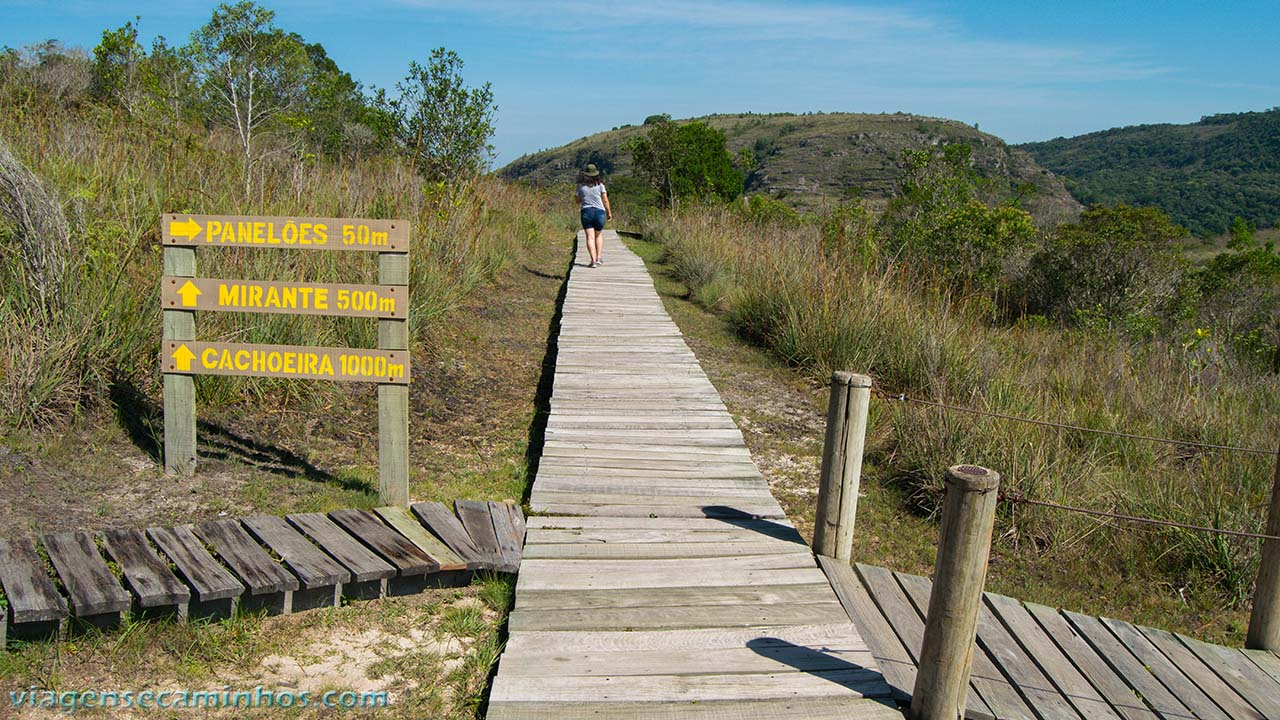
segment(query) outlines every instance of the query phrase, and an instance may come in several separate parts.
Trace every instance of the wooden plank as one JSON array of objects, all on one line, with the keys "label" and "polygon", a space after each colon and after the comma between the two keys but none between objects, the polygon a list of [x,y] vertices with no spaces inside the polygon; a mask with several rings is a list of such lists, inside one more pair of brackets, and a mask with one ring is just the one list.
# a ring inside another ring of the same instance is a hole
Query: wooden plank
[{"label": "wooden plank", "polygon": [[877,699],[849,697],[825,697],[816,700],[802,699],[717,701],[643,702],[489,702],[486,717],[490,720],[632,720],[643,718],[647,720],[851,720],[902,720],[901,712]]},{"label": "wooden plank", "polygon": [[456,511],[474,546],[497,568],[502,566],[503,562],[488,504],[484,502],[458,500],[454,502]]},{"label": "wooden plank", "polygon": [[[700,583],[706,586],[738,586],[746,584],[778,585],[808,584],[820,581],[823,576],[816,568],[801,568],[779,569],[764,568],[753,570],[732,569],[720,571],[692,571],[688,574],[673,574],[669,572],[646,572],[641,568],[635,568],[633,573],[607,572],[598,573],[584,568],[571,577],[562,574],[571,570],[562,567],[549,571],[533,571],[530,567],[532,563],[569,561],[528,561],[522,563],[522,570],[517,580],[517,592],[528,589],[555,589],[578,590],[639,588],[682,587]],[[637,564],[666,562],[660,560]]]},{"label": "wooden plank", "polygon": [[[197,462],[197,433],[194,377],[165,373],[163,383],[164,462],[166,475],[181,475],[194,473]],[[196,312],[166,308],[162,313],[162,336],[164,341],[192,341],[196,339]],[[163,251],[163,266],[165,275],[191,277],[197,274],[195,250],[191,248],[165,247]]]},{"label": "wooden plank", "polygon": [[582,652],[669,650],[680,650],[691,653],[707,650],[746,647],[748,643],[766,640],[774,642],[805,646],[848,641],[853,628],[847,621],[836,624],[804,626],[800,625],[641,631],[530,631],[513,634],[508,638],[506,652],[516,654],[552,654],[570,649]]},{"label": "wooden plank", "polygon": [[[909,651],[914,665],[918,667],[925,625],[922,615],[916,611],[907,595],[886,569],[859,564],[855,567],[862,585],[903,646]],[[992,718],[997,717],[997,712],[971,681],[966,704],[966,717],[971,710]]]},{"label": "wooden plank", "polygon": [[1140,631],[1153,644],[1184,674],[1189,678],[1230,717],[1239,720],[1262,720],[1266,717],[1250,705],[1233,689],[1219,678],[1217,674],[1184,645],[1172,633],[1154,628],[1140,627]]},{"label": "wooden plank", "polygon": [[878,672],[867,669],[842,669],[844,670],[764,674],[603,676],[585,677],[526,677],[497,674],[490,696],[490,702],[525,701],[562,702],[569,701],[585,702],[606,699],[612,701],[675,701],[752,700],[774,698],[834,697],[887,697],[888,690]]},{"label": "wooden plank", "polygon": [[[893,690],[896,698],[905,703],[909,703],[917,675],[917,667],[911,656],[871,598],[849,563],[818,555],[818,561],[847,613],[857,626],[860,634],[872,652],[878,666]],[[992,720],[992,716],[983,704],[983,720]],[[970,707],[971,712],[977,708]]]},{"label": "wooden plank", "polygon": [[321,250],[408,253],[410,248],[410,223],[404,220],[283,216],[275,217],[257,216],[209,215],[178,213],[161,216],[163,246],[212,247],[247,247],[301,250]]},{"label": "wooden plank", "polygon": [[442,571],[474,569],[448,546],[430,533],[405,507],[396,506],[376,507],[374,511],[385,522],[437,561]]},{"label": "wooden plank", "polygon": [[476,546],[460,521],[446,506],[437,502],[421,502],[412,504],[411,509],[425,527],[450,548],[455,554],[466,562],[469,569],[493,569],[494,565],[493,559],[487,555]]},{"label": "wooden plank", "polygon": [[530,502],[534,511],[548,514],[561,515],[579,514],[600,517],[654,517],[675,518],[736,517],[745,515],[758,518],[785,518],[785,513],[776,504],[766,505],[737,502],[733,503],[708,504],[703,502],[686,505],[657,505],[617,504],[605,502],[584,504],[550,503],[539,501],[536,491]]},{"label": "wooden plank", "polygon": [[580,544],[592,546],[614,544],[671,544],[682,545],[744,543],[774,545],[800,550],[807,547],[797,532],[794,537],[781,538],[744,529],[730,528],[723,530],[690,530],[601,529],[534,530],[527,537],[525,551],[526,555],[535,545],[555,545]]},{"label": "wooden plank", "polygon": [[290,570],[302,581],[303,587],[309,589],[350,582],[351,574],[337,561],[325,553],[288,524],[284,518],[264,515],[242,518],[241,522],[257,539],[281,557]]},{"label": "wooden plank", "polygon": [[508,503],[506,507],[510,517],[511,524],[515,532],[517,545],[522,551],[527,537],[527,525],[523,510],[518,504],[512,503]]},{"label": "wooden plank", "polygon": [[217,278],[198,278],[165,275],[161,280],[161,306],[168,310],[182,310],[302,315],[317,315],[378,318],[405,318],[408,310],[408,289],[406,285],[373,285],[301,282],[280,282]]},{"label": "wooden plank", "polygon": [[286,516],[287,521],[308,536],[345,567],[351,573],[353,582],[365,582],[393,577],[396,572],[395,568],[331,521],[328,517],[321,513],[300,513]]},{"label": "wooden plank", "polygon": [[192,525],[182,525],[171,528],[153,527],[147,529],[147,535],[173,564],[184,581],[191,586],[198,600],[203,602],[237,597],[245,591],[244,585],[230,572],[210,555],[203,542],[195,534]]},{"label": "wooden plank", "polygon": [[163,372],[168,374],[267,377],[406,385],[411,382],[408,351],[302,346],[204,342],[165,340],[162,344],[161,361]]},{"label": "wooden plank", "polygon": [[704,675],[709,667],[721,673],[757,673],[854,669],[874,666],[874,659],[863,643],[845,641],[808,646],[780,643],[763,638],[758,641],[750,641],[747,647],[706,650],[693,654],[681,651],[659,650],[617,652],[584,652],[569,648],[554,654],[508,654],[502,658],[502,672],[525,677],[613,675]]},{"label": "wooden plank", "polygon": [[1222,711],[1210,698],[1159,649],[1131,624],[1104,617],[1098,618],[1112,633],[1142,664],[1146,670],[1157,678],[1194,716],[1203,720],[1230,720],[1230,716]]},{"label": "wooden plank", "polygon": [[524,590],[518,595],[516,607],[521,609],[576,608],[595,608],[616,609],[634,607],[692,606],[699,605],[727,606],[749,604],[783,604],[826,603],[835,598],[826,582],[802,585],[702,587],[610,590]]},{"label": "wooden plank", "polygon": [[0,538],[0,584],[3,588],[12,614],[12,623],[17,624],[58,621],[66,617],[68,613],[66,601],[57,591],[31,541],[24,537],[7,542]]},{"label": "wooden plank", "polygon": [[85,532],[69,532],[43,535],[40,539],[68,594],[71,610],[79,617],[124,612],[130,607],[131,597],[111,572],[100,554],[92,537]]},{"label": "wooden plank", "polygon": [[192,591],[175,576],[166,563],[159,558],[149,545],[143,531],[135,529],[109,529],[102,533],[105,548],[120,568],[130,589],[137,598],[140,607],[148,608],[189,603]]},{"label": "wooden plank", "polygon": [[1193,714],[1156,679],[1106,628],[1097,618],[1065,610],[1061,613],[1093,648],[1098,655],[1103,658],[1129,686],[1163,718],[1193,718]]},{"label": "wooden plank", "polygon": [[1280,718],[1280,685],[1262,671],[1239,650],[1208,644],[1178,634],[1178,639],[1194,653],[1225,682],[1259,711],[1269,718]]},{"label": "wooden plank", "polygon": [[521,542],[517,535],[517,531],[512,522],[511,517],[505,504],[491,501],[488,503],[495,535],[503,563],[503,568],[508,572],[516,572],[519,568],[521,562],[522,552]]},{"label": "wooden plank", "polygon": [[673,541],[628,544],[624,543],[599,544],[583,543],[551,544],[533,544],[526,547],[523,556],[527,559],[652,559],[734,557],[744,555],[784,554],[795,553],[798,547],[793,543],[766,540],[762,541],[716,543],[709,542],[678,544]]},{"label": "wooden plank", "polygon": [[1024,606],[1046,633],[1081,674],[1087,678],[1118,714],[1127,720],[1153,720],[1158,717],[1114,670],[1103,659],[1074,627],[1055,609],[1032,603],[1025,603]]},{"label": "wooden plank", "polygon": [[1119,720],[1120,716],[1059,649],[1020,602],[1007,596],[985,593],[984,600],[997,619],[1022,648],[1030,659],[1084,717],[1090,720]]},{"label": "wooden plank", "polygon": [[[1036,716],[1017,690],[1010,684],[984,649],[976,641],[972,653],[971,678],[970,685],[982,698],[995,715],[1002,718],[1023,718],[1027,720],[1035,720]],[[863,577],[870,582],[870,577],[877,577],[880,584],[885,585],[895,581],[905,592],[914,609],[923,622],[926,618],[931,584],[929,580],[919,576],[903,574],[895,575],[884,569],[867,566],[868,572]]]},{"label": "wooden plank", "polygon": [[[409,395],[407,386],[381,382],[378,387],[379,447],[379,492],[381,502],[388,505],[407,506],[409,502]],[[409,351],[408,313],[406,304],[406,312],[400,317],[379,319],[378,324],[378,348],[388,353],[395,351]],[[382,252],[379,256],[379,282],[388,285],[404,285],[407,291],[410,278],[408,255]]]},{"label": "wooden plank", "polygon": [[1246,649],[1242,651],[1270,677],[1280,683],[1280,658],[1274,653],[1264,650],[1258,650]]},{"label": "wooden plank", "polygon": [[401,576],[413,576],[434,573],[440,570],[439,563],[407,539],[380,521],[376,515],[366,510],[352,509],[344,509],[328,513],[330,517],[348,532],[394,565]]},{"label": "wooden plank", "polygon": [[245,531],[236,520],[229,519],[218,519],[197,524],[194,529],[197,536],[210,546],[247,587],[250,595],[259,595],[298,590],[299,580],[269,556]]},{"label": "wooden plank", "polygon": [[789,605],[768,604],[720,606],[609,608],[563,609],[515,609],[510,615],[508,621],[511,632],[531,630],[607,630],[611,629],[634,630],[728,627],[748,627],[782,624],[819,624],[840,622],[848,617],[834,597],[830,602]]},{"label": "wooden plank", "polygon": [[792,523],[785,518],[771,519],[724,517],[720,518],[683,519],[638,517],[530,516],[527,520],[529,530],[638,529],[648,530],[713,531],[743,529],[780,537],[799,536]]}]

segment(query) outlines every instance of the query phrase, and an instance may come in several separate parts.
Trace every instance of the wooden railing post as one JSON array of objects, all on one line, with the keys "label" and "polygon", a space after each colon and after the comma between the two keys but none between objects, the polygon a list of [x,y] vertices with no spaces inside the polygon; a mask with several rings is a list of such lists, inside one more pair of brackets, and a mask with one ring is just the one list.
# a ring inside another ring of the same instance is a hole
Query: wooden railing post
[{"label": "wooden railing post", "polygon": [[952,720],[963,718],[979,612],[988,562],[1000,477],[995,471],[971,465],[950,467],[945,474],[946,485],[936,562],[918,673],[909,714],[910,720]]},{"label": "wooden railing post", "polygon": [[[172,374],[167,372],[163,375],[164,469],[166,475],[188,475],[195,472],[197,460],[197,432],[194,378],[188,375]],[[165,307],[163,311],[163,339],[167,341],[196,341],[196,312]],[[196,252],[194,247],[163,247],[164,274],[176,277],[196,277]],[[168,350],[162,350],[162,357],[168,357]]]},{"label": "wooden railing post", "polygon": [[817,511],[814,533],[814,549],[817,554],[848,561],[852,558],[852,546],[870,397],[871,377],[839,371],[832,374],[826,433],[823,453]]},{"label": "wooden railing post", "polygon": [[[1247,648],[1280,652],[1280,540],[1266,539],[1263,543],[1250,622],[1245,643]],[[1267,524],[1265,534],[1272,536],[1280,536],[1280,455],[1277,455],[1276,465]]]}]

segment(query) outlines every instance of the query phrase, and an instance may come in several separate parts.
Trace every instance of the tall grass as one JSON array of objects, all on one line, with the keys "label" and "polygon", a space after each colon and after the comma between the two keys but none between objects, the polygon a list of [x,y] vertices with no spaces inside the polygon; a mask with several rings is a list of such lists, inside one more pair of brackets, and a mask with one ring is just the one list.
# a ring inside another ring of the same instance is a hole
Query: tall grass
[{"label": "tall grass", "polygon": [[[426,184],[395,157],[334,164],[311,155],[274,155],[256,166],[253,199],[246,202],[232,138],[197,127],[156,128],[93,105],[72,109],[33,97],[0,106],[0,135],[19,160],[57,191],[71,224],[71,239],[58,310],[49,313],[32,301],[31,283],[11,227],[0,224],[0,426],[53,424],[106,396],[108,385],[122,376],[153,390],[157,381],[160,331],[159,284],[161,276],[160,215],[167,212],[191,213],[400,218],[412,221],[411,284],[411,328],[415,350],[429,345],[431,330],[466,296],[519,256],[524,244],[552,233],[543,196],[487,178],[463,189]],[[373,254],[210,249],[198,251],[197,266],[200,276],[272,280],[377,283],[377,263]],[[361,318],[200,313],[197,331],[200,340],[373,347],[377,342],[377,320]],[[203,378],[196,385],[203,402],[264,402],[283,393],[317,404],[339,389],[323,384],[297,385],[298,381]]]},{"label": "tall grass", "polygon": [[[870,373],[881,388],[910,396],[1035,419],[1197,442],[1273,448],[1280,429],[1280,385],[1276,377],[1221,361],[1210,352],[1154,342],[1138,344],[1115,337],[1027,322],[1010,325],[997,320],[986,298],[957,296],[904,261],[867,256],[867,237],[844,237],[834,245],[818,224],[753,222],[732,209],[700,207],[649,218],[645,237],[663,242],[672,268],[700,303],[721,311],[738,332],[821,380],[836,368]],[[960,462],[978,463],[1000,470],[1006,488],[1032,498],[1189,523],[1262,532],[1275,457],[1203,450],[1061,430],[877,398],[873,403],[868,453],[880,480],[905,488],[913,507],[931,513],[939,505],[944,467]],[[1180,579],[1211,579],[1231,602],[1250,597],[1258,542],[1177,530],[1122,535],[1098,532],[1098,520],[1030,506],[1003,505],[997,534],[1009,542],[1031,542],[1040,548],[1084,548],[1106,557],[1142,557]]]}]

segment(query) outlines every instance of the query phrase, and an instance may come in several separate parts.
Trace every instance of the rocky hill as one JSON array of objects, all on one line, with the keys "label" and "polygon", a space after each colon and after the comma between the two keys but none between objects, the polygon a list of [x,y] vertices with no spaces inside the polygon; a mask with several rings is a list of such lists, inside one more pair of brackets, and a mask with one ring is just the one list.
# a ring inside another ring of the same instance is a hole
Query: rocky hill
[{"label": "rocky hill", "polygon": [[[966,143],[973,147],[976,166],[1006,191],[1030,182],[1038,191],[1023,203],[1040,220],[1053,221],[1074,216],[1081,209],[1058,177],[1036,164],[1029,154],[1011,147],[996,137],[956,121],[903,114],[822,113],[801,115],[749,113],[696,117],[724,132],[731,153],[747,147],[754,152],[759,166],[748,180],[747,193],[764,193],[803,209],[811,209],[831,200],[864,199],[873,207],[882,206],[892,195],[901,178],[903,150],[941,144]],[[506,178],[527,180],[539,185],[572,182],[578,168],[590,162],[599,165],[606,175],[620,180],[631,176],[631,157],[623,145],[646,131],[643,125],[625,126],[576,140],[566,145],[521,157],[499,171]]]},{"label": "rocky hill", "polygon": [[1176,221],[1204,236],[1224,232],[1237,215],[1259,227],[1280,224],[1280,106],[1269,111],[1211,115],[1196,123],[1182,125],[1164,124],[1129,126],[1078,136],[1022,145],[1041,164],[1062,175],[1074,196],[1084,203],[1122,203],[1160,207]]}]

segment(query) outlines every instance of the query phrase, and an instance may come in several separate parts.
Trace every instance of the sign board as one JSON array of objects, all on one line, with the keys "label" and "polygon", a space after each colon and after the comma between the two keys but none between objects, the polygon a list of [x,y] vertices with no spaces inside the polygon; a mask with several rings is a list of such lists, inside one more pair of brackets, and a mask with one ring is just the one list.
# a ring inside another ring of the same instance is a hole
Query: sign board
[{"label": "sign board", "polygon": [[409,252],[409,222],[400,220],[288,217],[226,216],[179,214],[165,214],[162,218],[163,246],[218,247],[241,247],[405,253]]},{"label": "sign board", "polygon": [[408,286],[270,282],[245,280],[176,277],[164,276],[162,280],[161,302],[164,309],[364,317],[405,319],[408,312]]},{"label": "sign board", "polygon": [[408,351],[226,343],[215,343],[165,340],[162,354],[163,372],[174,374],[196,374],[268,377],[407,385],[411,381]]}]

